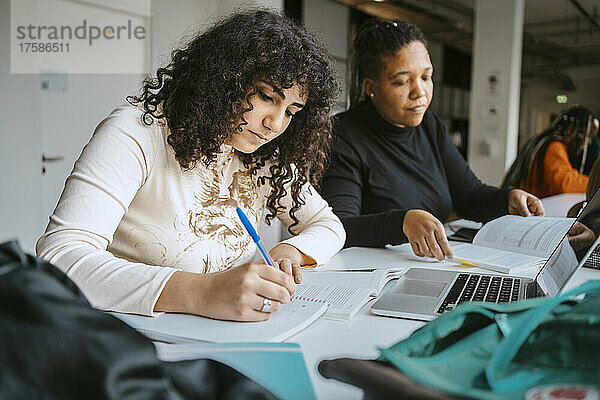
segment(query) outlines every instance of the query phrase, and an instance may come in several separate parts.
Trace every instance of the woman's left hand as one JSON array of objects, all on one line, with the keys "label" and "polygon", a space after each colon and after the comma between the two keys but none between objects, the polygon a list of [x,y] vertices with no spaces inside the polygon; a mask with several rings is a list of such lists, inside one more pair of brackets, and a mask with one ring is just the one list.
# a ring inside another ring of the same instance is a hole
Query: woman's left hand
[{"label": "woman's left hand", "polygon": [[512,189],[508,195],[508,210],[510,214],[523,216],[527,217],[532,216],[544,216],[545,214],[544,208],[540,200],[535,196],[521,189]]},{"label": "woman's left hand", "polygon": [[296,284],[301,283],[302,279],[301,264],[312,264],[311,259],[293,246],[285,243],[280,243],[272,248],[269,252],[273,261],[277,263],[280,269],[293,277]]}]

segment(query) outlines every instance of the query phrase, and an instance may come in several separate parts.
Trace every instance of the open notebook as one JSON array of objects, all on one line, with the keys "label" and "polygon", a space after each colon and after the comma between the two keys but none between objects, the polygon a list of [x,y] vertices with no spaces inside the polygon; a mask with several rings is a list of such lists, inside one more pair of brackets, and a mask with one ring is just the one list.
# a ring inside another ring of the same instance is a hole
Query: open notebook
[{"label": "open notebook", "polygon": [[379,295],[386,283],[393,279],[398,278],[404,274],[405,268],[388,268],[386,269],[377,269],[370,271],[303,271],[303,282],[297,286],[294,298],[297,299],[324,302],[329,306],[323,318],[346,321],[351,319],[368,301]]},{"label": "open notebook", "polygon": [[304,300],[295,300],[281,306],[278,312],[273,313],[269,320],[258,322],[235,322],[218,320],[185,314],[166,313],[155,317],[118,313],[111,313],[146,336],[153,340],[171,343],[180,343],[200,341],[223,343],[252,342],[281,342],[308,326],[325,313],[327,306],[324,302]]}]

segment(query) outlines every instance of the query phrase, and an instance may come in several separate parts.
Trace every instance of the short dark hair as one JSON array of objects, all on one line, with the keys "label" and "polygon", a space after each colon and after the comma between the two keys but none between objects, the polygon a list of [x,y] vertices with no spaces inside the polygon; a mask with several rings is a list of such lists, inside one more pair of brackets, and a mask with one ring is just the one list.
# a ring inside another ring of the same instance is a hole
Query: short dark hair
[{"label": "short dark hair", "polygon": [[[303,203],[300,195],[302,186],[308,182],[317,186],[326,162],[331,140],[331,123],[330,114],[334,99],[339,90],[327,51],[307,30],[284,16],[262,10],[255,10],[235,14],[200,33],[185,46],[172,52],[170,64],[156,71],[156,76],[144,80],[141,95],[127,97],[133,105],[142,104],[144,112],[142,121],[150,125],[153,119],[166,119],[169,128],[168,143],[173,147],[176,158],[183,168],[192,168],[199,161],[208,165],[214,161],[221,146],[230,135],[246,123],[242,116],[253,108],[249,98],[260,91],[257,85],[261,80],[277,88],[290,88],[296,83],[309,92],[306,105],[294,116],[285,133],[250,154],[237,153],[244,164],[250,167],[253,174],[268,161],[273,161],[267,180],[271,189],[266,205],[269,212],[267,222],[283,209],[279,201],[287,194],[283,184],[291,183],[292,206],[288,213],[294,222],[290,228],[298,224],[295,213]],[[264,184],[266,179],[261,179],[258,184]]]},{"label": "short dark hair", "polygon": [[353,41],[352,51],[350,101],[352,106],[359,102],[364,97],[362,82],[365,78],[377,79],[384,68],[383,58],[389,56],[413,42],[417,41],[427,45],[424,35],[418,27],[405,21],[399,20],[386,20],[375,18],[371,18],[361,25]]}]

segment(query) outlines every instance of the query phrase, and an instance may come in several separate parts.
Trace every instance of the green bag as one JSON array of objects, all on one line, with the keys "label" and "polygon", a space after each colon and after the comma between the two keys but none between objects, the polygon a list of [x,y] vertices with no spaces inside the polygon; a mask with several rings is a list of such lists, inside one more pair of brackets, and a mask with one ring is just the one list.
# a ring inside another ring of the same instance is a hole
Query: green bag
[{"label": "green bag", "polygon": [[600,280],[587,282],[564,294],[551,298],[536,298],[513,303],[500,304],[476,302],[464,304],[438,318],[416,331],[406,339],[386,349],[382,349],[379,359],[389,362],[415,381],[438,390],[460,396],[481,399],[523,399],[527,390],[534,387],[559,384],[580,384],[600,388]]}]

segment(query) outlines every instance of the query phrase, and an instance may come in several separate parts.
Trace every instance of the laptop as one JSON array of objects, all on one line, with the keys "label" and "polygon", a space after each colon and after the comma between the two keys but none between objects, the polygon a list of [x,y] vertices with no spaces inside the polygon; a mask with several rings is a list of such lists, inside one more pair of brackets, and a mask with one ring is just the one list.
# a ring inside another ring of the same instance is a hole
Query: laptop
[{"label": "laptop", "polygon": [[459,304],[472,301],[507,302],[542,296],[555,296],[564,288],[571,277],[586,261],[592,252],[600,242],[600,235],[594,240],[593,232],[600,230],[600,218],[596,217],[600,214],[600,190],[597,190],[593,197],[583,209],[571,227],[576,223],[582,223],[590,228],[590,240],[582,249],[574,250],[570,244],[566,233],[534,279],[502,274],[493,274],[422,268],[410,268],[391,289],[378,299],[371,307],[371,312],[378,315],[429,321],[447,311],[451,310]]}]

